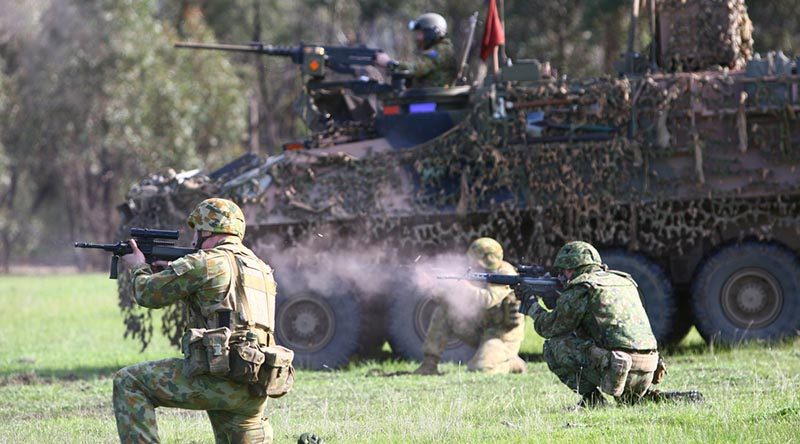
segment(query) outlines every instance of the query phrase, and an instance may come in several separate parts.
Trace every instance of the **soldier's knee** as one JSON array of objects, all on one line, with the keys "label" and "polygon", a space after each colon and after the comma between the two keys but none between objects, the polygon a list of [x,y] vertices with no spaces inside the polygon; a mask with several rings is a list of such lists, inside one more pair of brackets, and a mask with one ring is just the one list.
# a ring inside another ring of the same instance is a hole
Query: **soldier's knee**
[{"label": "soldier's knee", "polygon": [[127,368],[123,368],[114,373],[113,378],[113,388],[115,393],[120,390],[130,387],[133,378]]}]

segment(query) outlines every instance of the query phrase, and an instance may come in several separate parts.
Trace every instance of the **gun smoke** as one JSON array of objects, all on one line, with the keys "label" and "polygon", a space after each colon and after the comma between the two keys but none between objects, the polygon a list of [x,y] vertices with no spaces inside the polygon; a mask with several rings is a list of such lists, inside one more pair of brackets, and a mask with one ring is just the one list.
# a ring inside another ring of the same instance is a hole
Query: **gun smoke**
[{"label": "gun smoke", "polygon": [[306,290],[321,297],[348,294],[363,300],[374,298],[387,298],[387,303],[406,300],[413,304],[421,297],[430,297],[447,304],[451,315],[457,319],[473,319],[480,314],[482,307],[470,300],[474,292],[474,284],[466,281],[438,279],[439,276],[463,276],[470,270],[466,255],[462,253],[447,252],[433,256],[415,255],[417,261],[405,263],[399,260],[380,260],[387,256],[386,252],[376,248],[359,251],[323,250],[306,246],[299,246],[271,254],[263,254],[268,250],[263,244],[254,248],[257,254],[274,268],[278,285],[278,298],[283,293],[297,294]]}]

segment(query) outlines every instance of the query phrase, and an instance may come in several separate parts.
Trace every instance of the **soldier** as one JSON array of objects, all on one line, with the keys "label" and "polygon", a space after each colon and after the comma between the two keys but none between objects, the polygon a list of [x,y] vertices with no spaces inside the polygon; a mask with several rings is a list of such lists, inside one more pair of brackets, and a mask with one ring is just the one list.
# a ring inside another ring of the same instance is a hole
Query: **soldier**
[{"label": "soldier", "polygon": [[[536,298],[523,294],[523,311],[533,318],[535,331],[546,339],[544,346],[544,357],[550,369],[562,382],[582,396],[579,407],[587,407],[605,404],[605,399],[598,387],[622,403],[637,403],[653,384],[660,382],[664,369],[657,350],[657,344],[639,296],[636,284],[629,274],[607,269],[595,248],[586,242],[574,241],[564,245],[555,258],[554,268],[561,273],[566,283],[554,309],[550,311],[540,306]],[[518,292],[525,293],[521,287]]]},{"label": "soldier", "polygon": [[[524,336],[524,318],[519,312],[520,305],[509,286],[503,285],[469,283],[464,295],[459,295],[459,299],[465,303],[477,303],[479,317],[466,319],[460,318],[448,306],[447,301],[442,301],[433,312],[428,331],[423,346],[424,359],[416,374],[429,375],[438,374],[438,363],[449,339],[453,336],[478,349],[467,364],[469,370],[491,374],[508,373],[523,373],[526,369],[525,362],[517,355]],[[502,274],[517,274],[513,266],[503,260],[503,250],[498,242],[490,238],[479,238],[470,245],[467,254],[473,266],[486,272]]]},{"label": "soldier", "polygon": [[122,443],[155,442],[159,441],[155,411],[155,407],[168,407],[207,411],[217,443],[272,443],[273,432],[268,420],[262,417],[267,398],[266,394],[254,392],[252,386],[228,380],[228,346],[242,343],[243,337],[262,346],[274,346],[274,313],[276,286],[271,269],[250,250],[242,245],[245,226],[244,214],[236,204],[228,200],[213,198],[202,201],[188,217],[187,224],[194,232],[193,244],[199,251],[167,264],[162,272],[154,273],[132,239],[133,253],[121,258],[130,265],[135,299],[139,305],[157,309],[183,300],[189,316],[189,328],[181,343],[187,359],[174,358],[137,364],[121,369],[113,377],[113,402],[119,436]]},{"label": "soldier", "polygon": [[375,63],[379,66],[388,68],[393,71],[407,72],[410,76],[412,83],[412,87],[445,87],[454,81],[457,73],[457,65],[452,42],[447,36],[447,23],[441,15],[434,13],[427,13],[422,15],[416,20],[409,23],[409,27],[414,33],[417,50],[416,57],[413,62],[401,62],[394,60],[387,54],[382,52],[377,54]]}]

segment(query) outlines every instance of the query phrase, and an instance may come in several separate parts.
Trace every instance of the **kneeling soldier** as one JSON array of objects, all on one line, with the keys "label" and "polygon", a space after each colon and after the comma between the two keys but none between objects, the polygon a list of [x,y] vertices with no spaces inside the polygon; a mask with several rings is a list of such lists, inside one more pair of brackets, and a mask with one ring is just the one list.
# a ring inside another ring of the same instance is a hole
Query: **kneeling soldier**
[{"label": "kneeling soldier", "polygon": [[[524,316],[518,312],[520,305],[514,295],[514,290],[507,285],[470,283],[456,290],[459,294],[449,302],[443,299],[433,312],[423,347],[424,361],[414,373],[426,375],[438,374],[438,362],[449,340],[455,337],[477,349],[474,355],[467,364],[469,370],[490,374],[521,373],[526,372],[526,363],[517,355],[524,336]],[[479,271],[502,274],[517,275],[516,271],[512,265],[504,261],[502,247],[496,240],[489,238],[479,238],[472,243],[467,252],[472,267]],[[460,317],[456,310],[451,309],[452,300],[456,300],[470,307],[463,311],[471,312],[472,316]]]},{"label": "kneeling soldier", "polygon": [[576,241],[565,244],[555,258],[554,268],[561,273],[566,283],[555,308],[551,312],[538,304],[536,298],[527,299],[522,309],[533,318],[535,331],[546,339],[544,346],[544,357],[550,369],[562,382],[582,396],[579,406],[587,407],[605,403],[601,391],[625,403],[637,403],[653,384],[658,383],[663,373],[657,349],[657,343],[638,293],[637,285],[629,274],[606,269],[595,247],[585,242]]},{"label": "kneeling soldier", "polygon": [[[189,216],[187,223],[195,233],[194,244],[199,251],[169,263],[163,271],[154,273],[132,240],[133,253],[122,257],[131,267],[135,299],[140,306],[159,308],[181,301],[185,304],[189,317],[189,327],[181,343],[186,359],[174,358],[142,363],[123,368],[114,375],[113,403],[120,440],[124,443],[153,443],[159,441],[155,411],[155,407],[168,407],[207,411],[217,443],[271,443],[273,435],[270,423],[262,416],[268,395],[277,396],[262,384],[275,380],[262,372],[268,368],[281,368],[291,375],[288,364],[291,352],[275,345],[273,334],[274,326],[276,285],[271,268],[241,243],[245,230],[244,214],[236,204],[228,200],[215,198],[202,201]],[[284,363],[270,367],[267,361]]]}]

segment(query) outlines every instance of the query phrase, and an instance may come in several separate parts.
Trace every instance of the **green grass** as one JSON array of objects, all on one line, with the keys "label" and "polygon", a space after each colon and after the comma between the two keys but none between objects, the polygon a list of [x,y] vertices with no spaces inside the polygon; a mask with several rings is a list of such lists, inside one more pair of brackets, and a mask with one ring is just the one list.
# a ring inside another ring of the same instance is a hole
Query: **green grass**
[{"label": "green grass", "polygon": [[[294,392],[268,406],[277,442],[293,442],[302,432],[313,431],[333,443],[436,442],[793,442],[800,431],[800,341],[771,347],[755,344],[731,350],[707,350],[694,332],[672,358],[663,389],[701,388],[708,401],[702,405],[648,405],[575,412],[566,409],[577,401],[577,396],[561,385],[538,358],[542,340],[530,334],[523,347],[533,358],[526,375],[488,376],[470,373],[455,365],[443,365],[445,377],[370,377],[372,368],[387,372],[414,369],[415,363],[389,361],[356,363],[344,370],[329,372],[299,372]],[[157,333],[149,349],[140,355],[138,342],[121,338],[124,330],[116,303],[114,282],[101,275],[45,277],[0,277],[0,307],[4,316],[0,326],[0,443],[81,442],[116,442],[116,431],[111,406],[111,375],[117,368],[140,361],[178,355]],[[211,428],[203,413],[159,408],[159,426],[163,443],[213,442]]]}]

